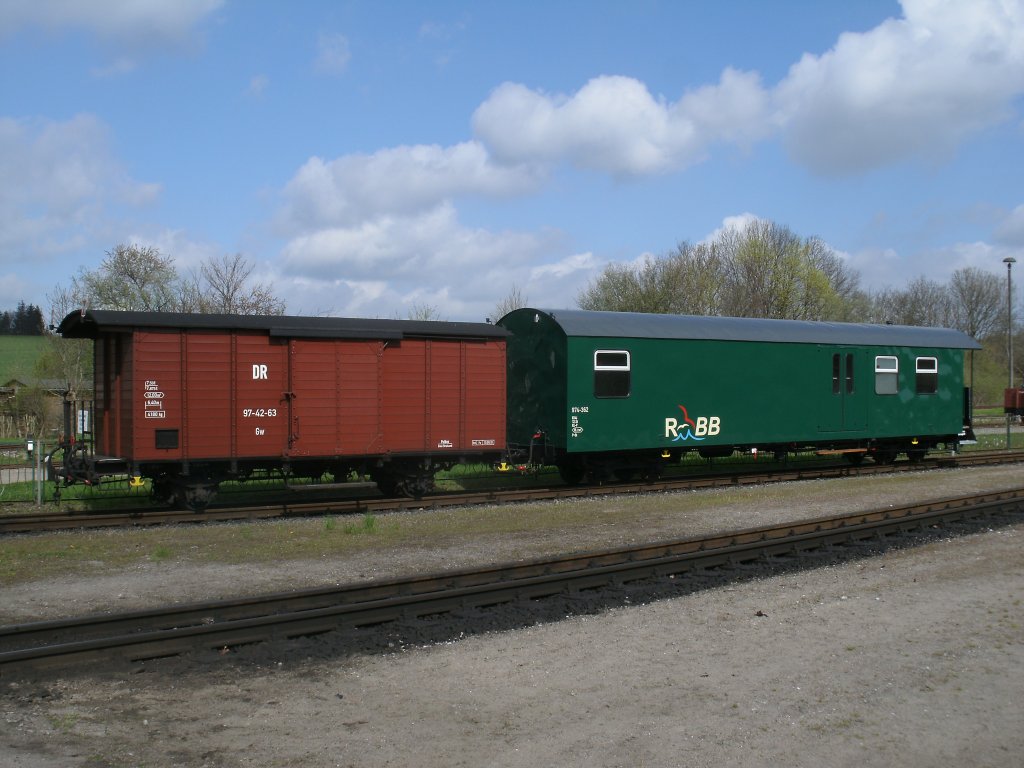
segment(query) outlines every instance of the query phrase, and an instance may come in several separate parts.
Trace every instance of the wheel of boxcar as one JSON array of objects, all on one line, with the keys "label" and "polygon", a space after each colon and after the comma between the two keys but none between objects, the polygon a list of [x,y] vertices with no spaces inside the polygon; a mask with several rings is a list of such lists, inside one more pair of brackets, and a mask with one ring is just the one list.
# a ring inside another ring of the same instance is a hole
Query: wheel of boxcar
[{"label": "wheel of boxcar", "polygon": [[172,506],[176,504],[178,493],[178,489],[172,478],[166,475],[159,475],[153,479],[151,492],[154,499],[160,503]]},{"label": "wheel of boxcar", "polygon": [[402,484],[405,494],[417,500],[421,499],[425,495],[433,491],[435,486],[433,473],[418,473],[407,476]]},{"label": "wheel of boxcar", "polygon": [[613,475],[618,481],[627,482],[633,479],[634,475],[634,470],[630,468],[621,468],[613,471]]},{"label": "wheel of boxcar", "polygon": [[853,466],[858,466],[862,464],[864,457],[864,453],[858,453],[848,453],[844,454],[845,460]]},{"label": "wheel of boxcar", "polygon": [[216,495],[218,487],[216,483],[208,482],[200,483],[188,483],[183,486],[179,497],[185,507],[195,512],[202,512],[212,501]]},{"label": "wheel of boxcar", "polygon": [[371,478],[377,485],[382,494],[389,497],[400,496],[408,496],[418,500],[435,489],[435,481],[433,472],[427,469],[393,469],[371,473]]},{"label": "wheel of boxcar", "polygon": [[582,462],[575,460],[567,460],[562,462],[558,463],[557,467],[561,478],[567,485],[577,485],[582,482],[586,474],[586,469]]},{"label": "wheel of boxcar", "polygon": [[923,461],[927,453],[926,449],[914,449],[907,451],[908,460],[912,463],[919,463]]}]

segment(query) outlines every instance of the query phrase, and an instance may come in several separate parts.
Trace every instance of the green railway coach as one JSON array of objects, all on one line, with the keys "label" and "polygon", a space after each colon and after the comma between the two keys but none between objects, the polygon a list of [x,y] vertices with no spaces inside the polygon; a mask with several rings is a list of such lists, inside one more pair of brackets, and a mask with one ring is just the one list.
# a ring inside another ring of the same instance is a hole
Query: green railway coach
[{"label": "green railway coach", "polygon": [[508,444],[518,448],[524,461],[558,465],[566,481],[641,473],[650,476],[687,451],[696,450],[708,457],[753,449],[779,454],[808,450],[840,452],[854,463],[869,455],[879,462],[892,462],[900,452],[919,460],[927,450],[941,445],[954,449],[970,435],[968,399],[964,379],[964,352],[981,346],[960,331],[918,327],[522,308],[505,315],[498,323],[511,332],[507,350]]}]

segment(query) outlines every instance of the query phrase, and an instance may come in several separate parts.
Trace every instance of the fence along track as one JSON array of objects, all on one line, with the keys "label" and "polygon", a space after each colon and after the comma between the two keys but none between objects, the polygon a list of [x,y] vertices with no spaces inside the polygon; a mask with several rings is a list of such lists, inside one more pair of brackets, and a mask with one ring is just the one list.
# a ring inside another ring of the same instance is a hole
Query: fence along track
[{"label": "fence along track", "polygon": [[567,593],[572,593],[654,577],[674,576],[726,564],[733,565],[945,523],[962,518],[998,514],[1019,515],[1024,509],[1023,489],[829,517],[616,550],[603,551],[417,577],[230,600],[214,601],[154,610],[4,626],[0,627],[0,675],[9,676],[46,668],[82,668],[90,662],[120,660],[132,662],[201,651],[357,628]]}]

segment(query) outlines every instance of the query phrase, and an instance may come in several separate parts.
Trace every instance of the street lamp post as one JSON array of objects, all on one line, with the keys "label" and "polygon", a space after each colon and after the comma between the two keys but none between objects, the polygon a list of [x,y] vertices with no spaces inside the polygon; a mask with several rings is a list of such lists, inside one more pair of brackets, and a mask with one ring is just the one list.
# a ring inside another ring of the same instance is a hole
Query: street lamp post
[{"label": "street lamp post", "polygon": [[[1012,390],[1014,386],[1013,355],[1013,316],[1012,293],[1012,265],[1017,261],[1012,257],[1007,257],[1002,260],[1007,266],[1007,341],[1009,366],[1008,371],[1008,388]],[[1011,446],[1011,413],[1006,413],[1006,447],[1008,451]]]}]

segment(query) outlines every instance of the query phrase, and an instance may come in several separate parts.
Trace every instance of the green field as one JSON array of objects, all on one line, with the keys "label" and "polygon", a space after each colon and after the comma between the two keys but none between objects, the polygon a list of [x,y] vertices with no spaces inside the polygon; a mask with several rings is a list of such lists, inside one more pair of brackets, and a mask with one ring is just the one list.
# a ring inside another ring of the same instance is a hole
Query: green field
[{"label": "green field", "polygon": [[37,378],[34,372],[36,363],[46,348],[47,338],[40,336],[22,336],[0,335],[0,387],[15,378],[25,384]]}]

